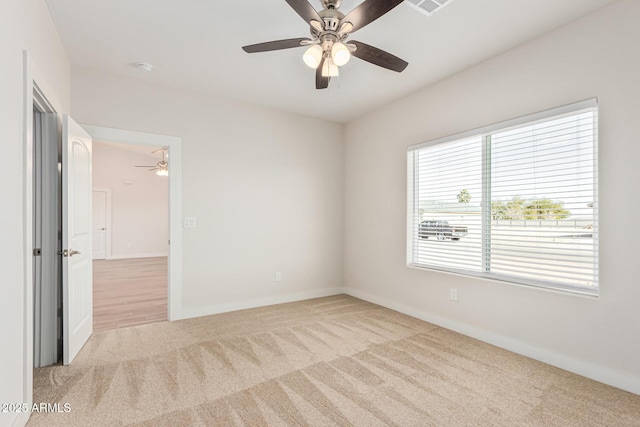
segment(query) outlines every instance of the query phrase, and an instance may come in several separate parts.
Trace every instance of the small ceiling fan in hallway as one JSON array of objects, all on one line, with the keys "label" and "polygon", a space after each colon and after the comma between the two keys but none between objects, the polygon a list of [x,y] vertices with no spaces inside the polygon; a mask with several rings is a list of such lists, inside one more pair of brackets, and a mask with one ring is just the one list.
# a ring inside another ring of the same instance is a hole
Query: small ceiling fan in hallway
[{"label": "small ceiling fan in hallway", "polygon": [[408,66],[407,62],[387,52],[380,49],[355,40],[346,41],[351,34],[379,18],[400,4],[404,0],[366,0],[346,15],[338,11],[343,0],[322,0],[323,10],[317,12],[307,0],[286,0],[289,5],[309,24],[311,37],[280,40],[244,46],[243,50],[248,53],[264,52],[305,46],[308,47],[303,56],[304,62],[310,67],[316,69],[316,89],[326,89],[331,78],[339,75],[338,67],[345,65],[352,56],[393,71],[401,72]]},{"label": "small ceiling fan in hallway", "polygon": [[158,152],[162,152],[162,160],[158,162],[153,166],[137,165],[133,167],[139,168],[150,168],[149,171],[156,171],[157,176],[168,176],[168,163],[166,160],[167,150],[166,146],[153,151],[151,152],[154,154]]}]

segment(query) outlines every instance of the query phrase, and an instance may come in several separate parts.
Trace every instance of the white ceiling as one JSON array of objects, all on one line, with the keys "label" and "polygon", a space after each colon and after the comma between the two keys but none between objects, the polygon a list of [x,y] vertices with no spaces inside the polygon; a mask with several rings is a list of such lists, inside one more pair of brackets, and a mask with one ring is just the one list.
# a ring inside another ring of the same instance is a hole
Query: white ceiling
[{"label": "white ceiling", "polygon": [[[62,39],[73,65],[142,79],[182,89],[202,92],[340,122],[345,122],[516,46],[604,6],[615,0],[454,0],[435,15],[428,17],[404,3],[350,37],[385,50],[409,62],[408,68],[400,74],[380,68],[355,58],[341,68],[339,82],[332,80],[329,90],[315,90],[314,72],[302,62],[303,48],[253,54],[246,54],[241,46],[273,40],[309,36],[308,26],[284,0],[235,1],[209,0],[47,0]],[[148,62],[154,65],[153,73],[143,73],[132,65],[138,62]],[[359,4],[362,0],[343,0],[341,11],[345,14]],[[317,10],[321,8],[319,0],[310,0]]]}]

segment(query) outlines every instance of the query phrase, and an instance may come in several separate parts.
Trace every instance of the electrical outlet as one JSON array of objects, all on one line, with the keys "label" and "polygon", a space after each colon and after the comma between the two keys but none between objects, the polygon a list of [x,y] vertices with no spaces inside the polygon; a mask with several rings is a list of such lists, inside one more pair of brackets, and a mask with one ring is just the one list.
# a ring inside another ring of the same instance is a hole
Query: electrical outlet
[{"label": "electrical outlet", "polygon": [[282,276],[281,272],[276,272],[275,275],[275,280],[276,282],[280,282],[282,280]]},{"label": "electrical outlet", "polygon": [[457,301],[458,299],[458,295],[457,288],[450,288],[450,299],[453,301]]}]

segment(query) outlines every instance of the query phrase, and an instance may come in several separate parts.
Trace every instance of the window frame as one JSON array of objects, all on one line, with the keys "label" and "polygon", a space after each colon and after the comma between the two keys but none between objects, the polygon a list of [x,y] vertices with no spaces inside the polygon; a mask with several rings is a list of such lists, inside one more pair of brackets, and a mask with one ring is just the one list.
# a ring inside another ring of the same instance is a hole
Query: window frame
[{"label": "window frame", "polygon": [[[579,102],[504,121],[468,131],[413,145],[407,148],[407,243],[406,262],[408,267],[423,270],[434,270],[469,277],[499,281],[512,284],[589,296],[598,298],[600,289],[599,278],[599,201],[598,148],[599,144],[598,103],[597,97]],[[592,110],[594,114],[593,151],[594,158],[593,165],[593,188],[594,196],[593,209],[594,285],[575,285],[544,280],[538,280],[522,276],[518,277],[488,271],[484,268],[488,251],[484,246],[487,244],[487,236],[491,234],[491,200],[486,200],[484,196],[488,192],[492,170],[486,163],[486,155],[485,151],[490,144],[492,134],[535,123],[578,113],[587,110]],[[483,248],[481,252],[483,271],[477,271],[423,264],[414,262],[416,252],[414,247],[419,231],[420,221],[415,219],[419,201],[416,196],[417,169],[416,164],[418,150],[451,142],[474,138],[482,138],[482,178],[483,198],[481,208],[481,236]]]}]

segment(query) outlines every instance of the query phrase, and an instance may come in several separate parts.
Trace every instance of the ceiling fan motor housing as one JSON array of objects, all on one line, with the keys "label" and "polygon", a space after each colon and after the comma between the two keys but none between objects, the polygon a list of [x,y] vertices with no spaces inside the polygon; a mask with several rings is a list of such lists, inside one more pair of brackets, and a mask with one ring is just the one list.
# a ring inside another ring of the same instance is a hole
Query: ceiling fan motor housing
[{"label": "ceiling fan motor housing", "polygon": [[319,12],[318,14],[323,21],[324,32],[338,32],[340,24],[345,15],[337,10],[333,9],[326,9]]}]

